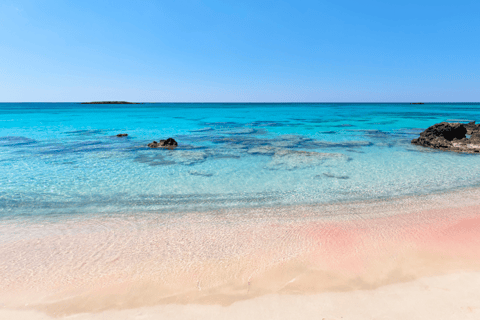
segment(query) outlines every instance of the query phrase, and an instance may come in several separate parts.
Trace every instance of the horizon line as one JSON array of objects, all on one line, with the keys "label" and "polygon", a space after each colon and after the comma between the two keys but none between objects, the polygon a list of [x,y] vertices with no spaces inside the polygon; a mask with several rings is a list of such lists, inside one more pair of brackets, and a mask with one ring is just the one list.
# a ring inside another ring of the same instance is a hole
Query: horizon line
[{"label": "horizon line", "polygon": [[[287,102],[230,102],[226,101],[222,102],[163,102],[141,101],[122,101],[123,102],[135,103],[142,104],[480,104],[480,101],[464,102],[459,101],[455,102],[443,102],[439,101],[431,102],[418,102],[410,101],[387,102],[357,102],[353,101],[349,102]],[[11,102],[13,101],[0,102],[1,104],[6,103],[19,103],[17,104],[26,103],[68,103],[81,104],[87,102],[99,102],[118,101],[116,100],[99,100],[97,101],[64,101],[60,102],[48,101],[19,101]],[[116,105],[114,102],[109,105]],[[118,105],[122,105],[122,103],[118,103]]]}]

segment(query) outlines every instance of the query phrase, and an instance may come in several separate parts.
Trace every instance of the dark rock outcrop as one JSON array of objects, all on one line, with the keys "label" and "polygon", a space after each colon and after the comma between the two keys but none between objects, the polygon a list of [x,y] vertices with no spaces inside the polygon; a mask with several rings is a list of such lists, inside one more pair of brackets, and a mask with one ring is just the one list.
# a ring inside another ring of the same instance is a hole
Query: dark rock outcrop
[{"label": "dark rock outcrop", "polygon": [[153,148],[164,148],[173,149],[177,147],[178,145],[178,144],[173,138],[169,138],[165,140],[161,140],[157,143],[158,142],[154,141],[153,142],[148,144],[148,147]]},{"label": "dark rock outcrop", "polygon": [[473,121],[466,124],[464,124],[464,125],[467,130],[467,135],[471,135],[477,132],[480,133],[480,124],[476,124],[475,121]]},{"label": "dark rock outcrop", "polygon": [[462,139],[466,137],[467,130],[463,124],[459,123],[455,123],[441,122],[443,123],[436,124],[428,128],[420,134],[420,137],[424,137],[428,140],[433,139],[438,137],[443,138],[449,141],[456,139]]},{"label": "dark rock outcrop", "polygon": [[127,137],[128,135],[129,134],[121,133],[123,134],[118,134],[115,136],[120,137]]},{"label": "dark rock outcrop", "polygon": [[[436,124],[428,128],[420,134],[420,137],[411,141],[412,144],[435,149],[445,150],[459,152],[476,153],[480,152],[480,130],[477,131],[477,127],[474,122],[466,125],[459,123],[455,123],[441,122],[443,123]],[[471,132],[472,134],[469,140],[466,136],[467,132]]]},{"label": "dark rock outcrop", "polygon": [[468,139],[471,144],[480,145],[480,132],[474,132],[470,137],[470,139]]}]

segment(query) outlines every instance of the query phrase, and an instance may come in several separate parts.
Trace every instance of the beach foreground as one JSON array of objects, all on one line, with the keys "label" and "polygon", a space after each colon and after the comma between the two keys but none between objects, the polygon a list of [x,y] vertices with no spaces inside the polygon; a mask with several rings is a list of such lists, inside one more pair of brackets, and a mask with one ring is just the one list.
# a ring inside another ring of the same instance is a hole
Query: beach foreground
[{"label": "beach foreground", "polygon": [[[83,313],[68,318],[71,319],[120,319],[257,319],[323,319],[327,320],[340,319],[350,320],[381,319],[478,319],[480,312],[480,295],[477,290],[480,285],[480,272],[470,272],[423,278],[405,283],[389,285],[373,290],[363,290],[344,292],[332,292],[310,295],[269,295],[235,303],[229,306],[207,305],[178,305],[174,304],[123,310],[111,310],[98,313]],[[58,319],[36,311],[0,310],[0,319],[37,320]]]},{"label": "beach foreground", "polygon": [[151,215],[92,217],[88,219],[31,223],[5,221],[1,223],[0,268],[0,319],[47,319],[51,317],[139,319],[160,318],[257,318],[394,319],[416,318],[457,319],[479,318],[480,307],[480,189],[469,189],[450,193],[370,202],[241,210],[225,212],[195,213],[159,218]]}]

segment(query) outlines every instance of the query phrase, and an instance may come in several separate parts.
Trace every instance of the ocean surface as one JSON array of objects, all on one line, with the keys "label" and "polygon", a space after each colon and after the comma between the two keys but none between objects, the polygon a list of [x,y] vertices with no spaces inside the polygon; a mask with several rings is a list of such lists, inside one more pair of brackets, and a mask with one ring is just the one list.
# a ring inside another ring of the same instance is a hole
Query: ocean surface
[{"label": "ocean surface", "polygon": [[[466,122],[480,119],[480,104],[427,104],[421,105],[399,104],[192,104],[84,105],[77,103],[0,103],[0,219],[41,219],[95,215],[150,213],[162,215],[180,215],[187,212],[249,207],[269,207],[354,201],[433,193],[480,185],[480,157],[476,155],[441,152],[412,145],[410,141],[427,127],[442,121]],[[173,137],[180,145],[174,150],[148,148],[147,143]],[[117,138],[117,133],[128,133],[128,138]]]}]

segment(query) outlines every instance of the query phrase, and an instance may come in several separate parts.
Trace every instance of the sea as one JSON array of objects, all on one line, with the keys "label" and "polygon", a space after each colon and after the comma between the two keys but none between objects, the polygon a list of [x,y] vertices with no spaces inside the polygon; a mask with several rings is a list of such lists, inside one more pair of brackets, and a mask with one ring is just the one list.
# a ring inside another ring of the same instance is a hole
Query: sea
[{"label": "sea", "polygon": [[[411,141],[429,126],[444,121],[465,123],[480,119],[480,103],[431,103],[419,105],[395,103],[152,103],[125,105],[88,105],[77,103],[0,103],[0,220],[33,221],[95,216],[147,214],[170,217],[187,213],[226,212],[230,209],[307,205],[372,200],[435,193],[476,186],[480,184],[480,159],[478,155],[438,151],[413,145]],[[174,138],[179,144],[176,149],[148,148],[148,143],[168,138]],[[116,137],[125,132],[128,137]]]}]

